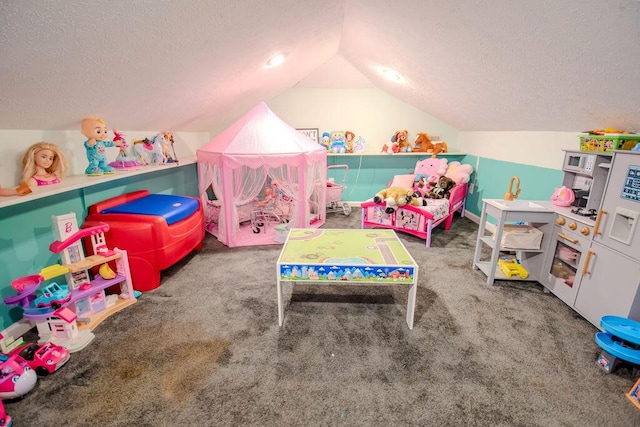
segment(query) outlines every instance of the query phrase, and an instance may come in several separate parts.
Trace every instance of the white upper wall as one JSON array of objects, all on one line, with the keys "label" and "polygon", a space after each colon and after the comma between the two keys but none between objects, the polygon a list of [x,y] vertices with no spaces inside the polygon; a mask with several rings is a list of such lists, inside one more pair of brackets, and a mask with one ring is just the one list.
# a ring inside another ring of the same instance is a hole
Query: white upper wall
[{"label": "white upper wall", "polygon": [[395,131],[405,129],[409,131],[409,137],[413,142],[417,132],[424,132],[442,137],[447,143],[451,151],[458,151],[458,133],[457,129],[378,89],[321,89],[295,88],[266,101],[271,110],[283,120],[296,128],[318,128],[320,133],[340,130],[345,131],[349,130],[366,139],[366,152],[380,152],[383,145],[389,142]]}]

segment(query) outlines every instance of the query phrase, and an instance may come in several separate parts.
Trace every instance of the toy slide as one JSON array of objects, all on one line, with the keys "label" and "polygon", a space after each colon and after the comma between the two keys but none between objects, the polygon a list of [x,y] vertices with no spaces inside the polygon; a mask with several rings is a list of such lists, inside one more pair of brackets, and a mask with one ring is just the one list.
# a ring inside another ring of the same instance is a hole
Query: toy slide
[{"label": "toy slide", "polygon": [[69,272],[69,268],[65,266],[59,264],[56,264],[43,268],[40,273],[44,280],[48,280],[65,274]]},{"label": "toy slide", "polygon": [[78,231],[63,241],[56,241],[52,243],[49,247],[50,251],[57,254],[71,245],[77,241],[85,237],[91,236],[100,233],[104,233],[108,231],[110,227],[107,223],[102,223],[99,225],[82,229]]}]

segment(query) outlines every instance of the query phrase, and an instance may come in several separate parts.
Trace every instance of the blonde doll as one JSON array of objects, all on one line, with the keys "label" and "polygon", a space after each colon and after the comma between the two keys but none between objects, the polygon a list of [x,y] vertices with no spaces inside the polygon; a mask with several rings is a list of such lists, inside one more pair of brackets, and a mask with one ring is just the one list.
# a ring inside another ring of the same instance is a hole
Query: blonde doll
[{"label": "blonde doll", "polygon": [[68,165],[65,155],[55,144],[47,142],[39,142],[30,146],[25,153],[22,159],[23,169],[23,182],[25,182],[31,187],[48,185],[60,183],[66,174]]}]

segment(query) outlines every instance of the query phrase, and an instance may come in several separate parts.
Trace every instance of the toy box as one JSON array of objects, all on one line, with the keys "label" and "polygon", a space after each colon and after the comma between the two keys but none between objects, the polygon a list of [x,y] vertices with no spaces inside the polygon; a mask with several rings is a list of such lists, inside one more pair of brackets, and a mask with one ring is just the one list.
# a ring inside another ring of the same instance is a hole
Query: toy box
[{"label": "toy box", "polygon": [[[601,152],[610,152],[614,150],[629,149],[633,148],[636,143],[640,143],[640,135],[620,134],[607,134],[603,135],[579,135],[580,143],[580,151]],[[628,142],[633,145],[624,148],[622,147]]]}]

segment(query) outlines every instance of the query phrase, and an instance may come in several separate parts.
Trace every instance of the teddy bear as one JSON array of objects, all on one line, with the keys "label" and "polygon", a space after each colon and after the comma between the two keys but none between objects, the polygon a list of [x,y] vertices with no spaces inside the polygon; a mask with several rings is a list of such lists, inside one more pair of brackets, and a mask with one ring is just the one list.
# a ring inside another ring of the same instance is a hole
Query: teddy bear
[{"label": "teddy bear", "polygon": [[386,206],[385,213],[390,214],[394,213],[398,208],[408,204],[414,206],[425,206],[426,202],[410,188],[392,186],[379,191],[374,197],[373,201],[378,204],[385,202]]},{"label": "teddy bear", "polygon": [[412,145],[408,139],[408,130],[399,130],[394,133],[391,139],[391,143],[396,143],[398,148],[398,152],[410,152],[414,149]]},{"label": "teddy bear", "polygon": [[435,182],[428,182],[433,187],[425,193],[425,198],[438,199],[449,198],[450,194],[450,190],[456,185],[454,181],[450,178],[443,175]]},{"label": "teddy bear", "polygon": [[414,170],[414,174],[415,176],[414,181],[418,181],[424,177],[427,184],[423,189],[426,191],[432,187],[428,184],[431,182],[436,182],[438,178],[446,173],[448,166],[448,160],[445,158],[428,158],[418,162]]}]

